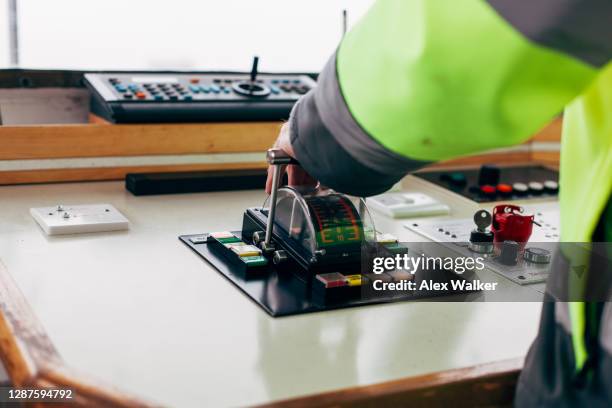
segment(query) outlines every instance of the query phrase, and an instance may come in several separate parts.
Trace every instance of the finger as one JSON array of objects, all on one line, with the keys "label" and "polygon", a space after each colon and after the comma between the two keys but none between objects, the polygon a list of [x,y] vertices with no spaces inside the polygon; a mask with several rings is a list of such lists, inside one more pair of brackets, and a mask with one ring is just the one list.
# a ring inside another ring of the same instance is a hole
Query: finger
[{"label": "finger", "polygon": [[304,169],[299,166],[295,165],[290,165],[287,170],[288,176],[288,184],[292,186],[316,186],[317,182],[314,178],[307,173]]}]

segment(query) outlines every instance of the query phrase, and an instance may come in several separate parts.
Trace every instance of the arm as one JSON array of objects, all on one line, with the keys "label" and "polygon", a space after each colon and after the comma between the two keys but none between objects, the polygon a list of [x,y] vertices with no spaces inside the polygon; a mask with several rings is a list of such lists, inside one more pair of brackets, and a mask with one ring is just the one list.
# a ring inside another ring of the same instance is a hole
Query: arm
[{"label": "arm", "polygon": [[384,191],[406,174],[430,162],[521,143],[562,110],[564,106],[583,91],[612,56],[612,2],[605,0],[543,0],[536,3],[528,0],[468,0],[458,1],[436,0],[379,0],[345,38],[320,75],[317,88],[302,98],[295,106],[289,122],[289,137],[293,153],[307,172],[324,184],[337,190],[357,195],[371,195]]}]

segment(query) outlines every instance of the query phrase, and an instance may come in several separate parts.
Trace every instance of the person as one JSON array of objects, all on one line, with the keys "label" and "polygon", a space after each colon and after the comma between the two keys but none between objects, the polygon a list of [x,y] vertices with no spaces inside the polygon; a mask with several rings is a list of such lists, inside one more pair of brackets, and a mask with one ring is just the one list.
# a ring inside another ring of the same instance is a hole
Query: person
[{"label": "person", "polygon": [[[275,144],[299,161],[300,167],[288,166],[289,184],[317,182],[341,192],[361,196],[383,193],[406,174],[431,162],[522,143],[564,109],[560,170],[561,242],[612,242],[612,53],[612,0],[461,0],[379,0],[345,37],[320,74],[317,87],[297,101]],[[516,402],[517,406],[612,406],[612,305],[601,300],[567,296],[567,293],[546,294],[539,333],[529,352],[517,386]],[[570,260],[561,255],[554,265],[552,279],[573,279]],[[586,279],[597,281],[596,271],[589,270]],[[271,190],[270,176],[266,188]]]}]

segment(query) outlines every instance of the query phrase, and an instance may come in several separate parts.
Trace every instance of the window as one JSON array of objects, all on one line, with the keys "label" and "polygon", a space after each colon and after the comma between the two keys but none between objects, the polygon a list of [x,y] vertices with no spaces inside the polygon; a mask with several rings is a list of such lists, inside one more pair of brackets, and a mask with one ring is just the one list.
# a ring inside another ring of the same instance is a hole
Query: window
[{"label": "window", "polygon": [[[310,0],[306,1],[274,0],[224,0],[220,1],[174,0],[170,2],[155,2],[148,0],[108,0],[95,2],[72,0],[18,0],[18,9],[20,66],[30,68],[102,70],[249,70],[252,56],[259,55],[261,71],[319,71],[340,40],[342,29],[342,10],[347,9],[349,26],[358,21],[374,0]],[[0,66],[8,66],[8,30],[4,29],[0,43]],[[6,27],[9,0],[0,0],[0,26]]]}]

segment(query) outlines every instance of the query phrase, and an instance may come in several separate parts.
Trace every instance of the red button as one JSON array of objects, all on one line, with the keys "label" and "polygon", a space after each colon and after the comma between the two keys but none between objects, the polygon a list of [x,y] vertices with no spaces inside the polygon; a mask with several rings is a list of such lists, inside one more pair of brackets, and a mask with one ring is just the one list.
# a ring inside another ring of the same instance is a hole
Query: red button
[{"label": "red button", "polygon": [[513,191],[513,189],[511,185],[507,184],[498,184],[497,187],[497,191],[502,194],[511,194]]},{"label": "red button", "polygon": [[481,192],[486,195],[492,195],[496,194],[496,187],[495,187],[491,185],[484,185],[480,187]]},{"label": "red button", "polygon": [[199,83],[201,81],[197,78],[192,78],[191,80],[190,78],[190,83],[195,84]]},{"label": "red button", "polygon": [[139,99],[143,99],[146,98],[146,94],[142,92],[138,92],[135,94]]}]

